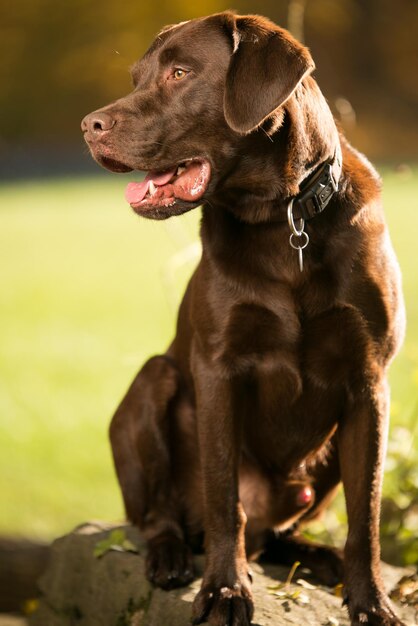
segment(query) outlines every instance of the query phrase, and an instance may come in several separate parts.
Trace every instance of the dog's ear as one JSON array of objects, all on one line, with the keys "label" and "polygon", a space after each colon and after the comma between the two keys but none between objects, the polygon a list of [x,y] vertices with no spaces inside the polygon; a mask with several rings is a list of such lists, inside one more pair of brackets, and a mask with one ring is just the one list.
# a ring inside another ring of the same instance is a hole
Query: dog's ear
[{"label": "dog's ear", "polygon": [[247,134],[258,126],[289,98],[302,79],[314,69],[314,63],[308,50],[287,32],[266,19],[255,16],[247,16],[241,17],[228,14],[229,29],[233,44],[233,51],[227,75],[224,98],[224,113],[228,125],[238,133]]}]

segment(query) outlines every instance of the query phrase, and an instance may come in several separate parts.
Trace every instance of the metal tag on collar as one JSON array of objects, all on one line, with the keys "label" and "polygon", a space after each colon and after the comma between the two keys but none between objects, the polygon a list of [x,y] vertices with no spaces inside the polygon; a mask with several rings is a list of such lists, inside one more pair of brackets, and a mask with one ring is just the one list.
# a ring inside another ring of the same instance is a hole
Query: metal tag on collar
[{"label": "metal tag on collar", "polygon": [[303,272],[303,251],[309,244],[309,235],[304,231],[305,221],[303,218],[299,218],[299,228],[296,227],[293,214],[293,208],[294,198],[289,203],[287,213],[288,221],[291,232],[289,239],[289,243],[292,248],[298,251],[298,259],[300,272]]}]

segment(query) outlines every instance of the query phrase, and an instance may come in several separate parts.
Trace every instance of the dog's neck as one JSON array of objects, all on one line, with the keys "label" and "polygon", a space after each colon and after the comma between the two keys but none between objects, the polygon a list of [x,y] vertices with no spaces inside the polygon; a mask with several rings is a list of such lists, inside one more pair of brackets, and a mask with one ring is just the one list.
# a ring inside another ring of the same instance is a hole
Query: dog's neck
[{"label": "dog's neck", "polygon": [[[281,141],[280,152],[285,155],[282,170],[286,187],[282,196],[278,202],[283,201],[287,205],[290,199],[296,199],[307,186],[317,172],[327,163],[331,164],[333,180],[337,185],[341,175],[342,165],[342,155],[339,134],[334,119],[325,99],[316,82],[312,77],[307,77],[299,86],[284,107],[286,129]],[[278,139],[280,144],[280,133],[282,129],[278,129]]]},{"label": "dog's neck", "polygon": [[[344,217],[339,210],[345,187],[342,175],[342,154],[339,134],[332,115],[314,80],[306,89],[303,83],[271,122],[256,132],[256,136],[244,138],[241,153],[252,158],[241,158],[233,174],[226,179],[226,187],[210,206],[204,208],[201,232],[204,250],[208,257],[216,257],[219,262],[226,259],[225,272],[234,276],[233,266],[241,277],[245,273],[253,289],[264,278],[283,280],[295,285],[308,279],[312,268],[307,251],[301,266],[299,254],[290,243],[291,227],[288,220],[288,205],[293,201],[296,232],[305,226],[299,221],[301,209],[308,205],[297,201],[306,199],[306,192],[321,193],[318,177],[324,184],[323,190],[331,195],[326,203],[317,198],[319,206],[318,214],[324,214],[324,220],[312,214],[309,224],[309,237],[294,235],[293,242],[297,248],[307,245],[314,231],[315,245],[329,237],[329,229]],[[341,191],[335,190],[341,181]]]},{"label": "dog's neck", "polygon": [[[218,206],[234,214],[240,220],[252,224],[286,221],[289,201],[298,199],[299,194],[304,190],[317,172],[329,162],[332,167],[332,179],[337,184],[340,178],[342,167],[341,148],[338,130],[330,110],[315,81],[309,77],[303,81],[281,109],[256,131],[242,140],[238,160],[214,201]],[[301,217],[298,213],[302,207],[295,202],[295,217]]]}]

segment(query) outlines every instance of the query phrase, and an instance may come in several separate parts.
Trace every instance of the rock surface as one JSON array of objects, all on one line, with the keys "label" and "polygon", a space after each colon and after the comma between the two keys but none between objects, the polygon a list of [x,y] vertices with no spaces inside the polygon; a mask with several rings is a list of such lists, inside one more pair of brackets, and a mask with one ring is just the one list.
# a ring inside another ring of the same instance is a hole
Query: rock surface
[{"label": "rock surface", "polygon": [[[99,557],[93,554],[98,545],[104,547],[113,527],[91,523],[78,528],[71,534],[56,540],[53,545],[49,568],[40,580],[41,599],[38,607],[29,620],[30,626],[186,626],[190,624],[191,604],[201,582],[197,580],[188,587],[168,592],[153,588],[144,577],[145,546],[137,530],[128,526],[121,527],[124,535],[137,548],[138,553],[108,550]],[[253,564],[254,577],[253,590],[256,607],[254,626],[282,626],[290,624],[316,626],[350,626],[346,611],[341,605],[341,599],[332,590],[317,586],[309,589],[295,582],[304,576],[303,572],[297,571],[290,586],[278,590],[270,589],[288,576],[289,568]],[[384,566],[384,578],[388,589],[392,589],[406,570]],[[417,616],[413,607],[398,607],[397,610],[408,626],[417,626]],[[203,557],[197,557],[196,562],[198,572],[202,573]]]}]

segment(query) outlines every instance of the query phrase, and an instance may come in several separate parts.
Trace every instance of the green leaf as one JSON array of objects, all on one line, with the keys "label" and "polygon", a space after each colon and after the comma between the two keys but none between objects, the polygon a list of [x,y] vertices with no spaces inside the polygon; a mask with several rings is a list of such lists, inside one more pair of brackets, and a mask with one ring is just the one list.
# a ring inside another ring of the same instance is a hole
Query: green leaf
[{"label": "green leaf", "polygon": [[138,550],[134,544],[128,539],[126,537],[125,531],[121,529],[115,529],[109,533],[109,535],[104,539],[96,543],[93,553],[95,558],[100,558],[109,551],[130,552],[138,553]]},{"label": "green leaf", "polygon": [[125,539],[122,544],[122,547],[124,551],[129,552],[138,553],[138,549],[129,539]]}]

